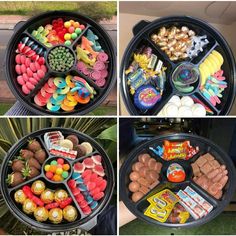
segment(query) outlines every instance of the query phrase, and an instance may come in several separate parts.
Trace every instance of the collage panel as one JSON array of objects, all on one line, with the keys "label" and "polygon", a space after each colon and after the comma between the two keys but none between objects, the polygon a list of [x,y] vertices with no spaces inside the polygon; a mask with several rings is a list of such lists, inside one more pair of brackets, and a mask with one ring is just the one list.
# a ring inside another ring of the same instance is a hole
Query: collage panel
[{"label": "collage panel", "polygon": [[[108,118],[0,118],[1,184],[0,188],[1,218],[0,227],[2,234],[25,235],[65,234],[70,235],[92,234],[99,235],[103,234],[112,235],[117,235],[117,211],[116,178],[117,148],[117,124],[116,119]],[[107,226],[103,225],[108,222]]]},{"label": "collage panel", "polygon": [[236,119],[184,118],[120,118],[119,125],[120,134],[119,138],[120,156],[119,162],[120,166],[119,177],[120,198],[119,207],[119,235],[173,235],[177,234],[184,235],[233,235],[235,231],[235,186],[234,181],[236,174],[235,167],[236,163],[235,152]]},{"label": "collage panel", "polygon": [[18,2],[1,2],[1,19],[2,45],[1,55],[3,59],[1,65],[1,76],[3,81],[0,92],[0,115],[17,115],[21,116],[28,115],[59,115],[63,116],[72,115],[117,115],[116,64],[117,26],[117,1],[105,2],[68,2],[65,6],[59,2],[36,2],[31,1],[26,3]]},{"label": "collage panel", "polygon": [[235,2],[228,2],[193,1],[187,2],[167,1],[163,2],[159,1],[121,1],[119,6],[120,46],[120,115],[125,116],[133,115],[140,116],[181,117],[231,115],[236,115],[234,99],[235,95],[235,58],[236,46],[234,40],[235,17],[231,17],[236,8]]}]

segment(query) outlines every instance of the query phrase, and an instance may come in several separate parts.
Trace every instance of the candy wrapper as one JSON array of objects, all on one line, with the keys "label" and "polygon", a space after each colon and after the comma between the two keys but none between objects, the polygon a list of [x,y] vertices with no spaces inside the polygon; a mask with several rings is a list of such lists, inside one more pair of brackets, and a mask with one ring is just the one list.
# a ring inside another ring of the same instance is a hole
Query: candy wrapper
[{"label": "candy wrapper", "polygon": [[154,219],[161,222],[166,222],[166,221],[175,205],[178,201],[178,199],[174,193],[167,189],[164,190],[148,198],[147,201],[151,203],[144,213],[144,215],[145,215]]},{"label": "candy wrapper", "polygon": [[151,147],[148,148],[153,151],[155,154],[168,161],[176,159],[180,159],[187,160],[191,158],[200,151],[198,146],[195,147],[191,146],[190,141],[174,142],[166,140],[165,140],[163,146]]},{"label": "candy wrapper", "polygon": [[190,215],[190,214],[181,204],[177,203],[173,209],[170,215],[169,216],[167,221],[171,223],[178,223],[183,224],[189,219]]}]

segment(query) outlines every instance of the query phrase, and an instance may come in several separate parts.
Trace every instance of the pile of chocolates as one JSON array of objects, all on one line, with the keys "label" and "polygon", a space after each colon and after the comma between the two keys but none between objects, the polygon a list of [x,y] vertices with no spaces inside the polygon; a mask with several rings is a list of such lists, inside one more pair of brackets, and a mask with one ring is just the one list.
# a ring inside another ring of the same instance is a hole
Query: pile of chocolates
[{"label": "pile of chocolates", "polygon": [[162,50],[167,54],[170,59],[170,60],[175,61],[188,58],[188,57],[191,58],[198,55],[199,52],[203,51],[203,47],[209,43],[206,36],[196,36],[196,32],[190,29],[186,26],[178,27],[174,26],[169,28],[163,27],[161,27],[158,32],[151,35],[151,40],[156,44],[161,47],[161,51]]},{"label": "pile of chocolates", "polygon": [[65,78],[61,77],[52,77],[48,79],[48,80],[35,96],[34,99],[35,104],[41,107],[46,107],[48,110],[56,112],[63,110],[64,111],[73,111],[77,105],[81,104],[81,105],[89,103],[91,99],[93,99],[96,92],[93,87],[88,84],[86,80],[78,76],[67,75]]},{"label": "pile of chocolates", "polygon": [[35,139],[30,139],[26,147],[20,150],[17,157],[10,162],[10,166],[12,171],[12,173],[8,175],[7,183],[12,187],[14,187],[22,183],[39,175],[40,175],[42,165],[47,157],[47,153],[41,145],[39,141]]},{"label": "pile of chocolates", "polygon": [[33,41],[28,38],[30,37],[24,37],[20,42],[17,47],[15,60],[16,64],[15,66],[15,70],[17,74],[18,75],[16,79],[18,84],[22,86],[21,88],[23,93],[25,94],[29,94],[35,87],[38,84],[40,80],[44,78],[46,71],[47,73],[47,68],[45,65],[45,55],[46,51],[36,43]]},{"label": "pile of chocolates", "polygon": [[88,29],[87,32],[86,36],[82,36],[81,41],[82,42],[78,44],[76,48],[78,64],[77,62],[77,69],[85,75],[87,76],[95,82],[99,87],[103,87],[106,83],[106,79],[108,75],[108,68],[109,58],[106,52],[104,52],[101,46],[98,41],[99,40],[98,36],[93,33],[92,30]]},{"label": "pile of chocolates", "polygon": [[36,180],[31,186],[27,185],[23,186],[23,187],[15,192],[14,197],[16,202],[22,205],[22,211],[29,215],[33,214],[36,220],[40,222],[44,222],[48,220],[53,224],[57,224],[61,223],[63,219],[66,221],[71,222],[75,221],[78,215],[77,209],[72,205],[72,198],[68,196],[68,192],[62,189],[59,189],[55,191],[47,188],[45,183],[40,180]]}]

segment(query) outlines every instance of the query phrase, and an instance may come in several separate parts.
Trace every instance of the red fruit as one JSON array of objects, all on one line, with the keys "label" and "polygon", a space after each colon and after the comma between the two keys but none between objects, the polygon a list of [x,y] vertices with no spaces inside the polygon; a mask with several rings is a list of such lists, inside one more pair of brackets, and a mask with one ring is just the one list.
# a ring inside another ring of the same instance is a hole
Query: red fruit
[{"label": "red fruit", "polygon": [[97,186],[96,188],[90,191],[89,193],[93,196],[100,192],[100,190]]},{"label": "red fruit", "polygon": [[64,163],[64,159],[62,158],[58,158],[57,161],[58,164],[63,165]]},{"label": "red fruit", "polygon": [[85,167],[83,163],[77,162],[79,163],[74,164],[74,171],[79,173],[83,173],[85,169]]},{"label": "red fruit", "polygon": [[23,186],[22,190],[27,197],[27,198],[32,199],[33,195],[34,196],[32,192],[30,187],[28,185],[24,185],[26,186]]},{"label": "red fruit", "polygon": [[86,160],[85,158],[83,162],[86,168],[94,168],[95,164],[92,159],[93,158],[86,158]]},{"label": "red fruit", "polygon": [[46,172],[46,176],[48,179],[52,179],[54,174],[53,173],[49,171],[50,172]]},{"label": "red fruit", "polygon": [[91,157],[95,164],[100,165],[101,165],[102,157],[99,155],[95,155]]},{"label": "red fruit", "polygon": [[80,202],[79,205],[81,208],[84,208],[88,206],[88,204],[86,200],[84,200]]},{"label": "red fruit", "polygon": [[96,183],[94,182],[88,182],[87,187],[89,191],[90,191],[96,188]]},{"label": "red fruit", "polygon": [[96,186],[101,190],[99,191],[104,191],[105,190],[107,185],[107,181],[106,180],[102,180],[104,181],[101,181],[101,183],[98,183],[100,184]]},{"label": "red fruit", "polygon": [[87,170],[89,169],[85,170],[82,174],[82,178],[85,178],[87,176],[91,176],[93,172],[91,171],[93,170]]},{"label": "red fruit", "polygon": [[76,196],[80,194],[80,190],[78,188],[74,188],[73,190],[72,188],[72,192],[74,196]]},{"label": "red fruit", "polygon": [[93,169],[94,172],[100,176],[102,176],[102,178],[105,174],[104,170],[102,166],[103,165],[96,165]]},{"label": "red fruit", "polygon": [[45,207],[48,211],[50,209],[57,208],[59,205],[59,203],[55,202],[54,203],[50,203],[45,206]]},{"label": "red fruit", "polygon": [[100,192],[96,194],[93,196],[93,199],[97,201],[98,200],[99,200],[104,197],[105,193],[104,195],[104,192]]},{"label": "red fruit", "polygon": [[71,178],[68,182],[68,185],[70,189],[72,189],[76,188],[76,181],[72,179]]},{"label": "red fruit", "polygon": [[62,200],[59,204],[60,208],[62,208],[62,209],[71,204],[72,202],[72,198],[70,197],[66,198],[68,199]]},{"label": "red fruit", "polygon": [[37,205],[43,207],[44,206],[44,202],[39,198],[35,196],[34,196],[30,199]]}]

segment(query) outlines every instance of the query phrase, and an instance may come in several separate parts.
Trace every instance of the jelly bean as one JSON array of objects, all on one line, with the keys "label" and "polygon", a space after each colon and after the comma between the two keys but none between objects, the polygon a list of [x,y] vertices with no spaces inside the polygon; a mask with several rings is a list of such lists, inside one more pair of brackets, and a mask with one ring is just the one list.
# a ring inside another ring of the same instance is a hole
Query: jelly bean
[{"label": "jelly bean", "polygon": [[71,34],[71,39],[73,39],[73,40],[77,38],[78,37],[77,32],[76,34],[75,32]]},{"label": "jelly bean", "polygon": [[47,72],[47,67],[45,65],[41,65],[40,69],[45,73]]},{"label": "jelly bean", "polygon": [[20,85],[24,85],[25,83],[24,78],[23,80],[23,76],[17,76],[17,81]]},{"label": "jelly bean", "polygon": [[33,73],[31,69],[29,68],[26,69],[27,74],[29,77],[33,77]]},{"label": "jelly bean", "polygon": [[36,70],[36,66],[35,63],[30,63],[30,68],[32,72],[36,72],[37,68]]},{"label": "jelly bean", "polygon": [[100,192],[96,194],[93,196],[93,199],[97,201],[98,200],[99,200],[104,197],[105,194],[102,192]]},{"label": "jelly bean", "polygon": [[24,94],[29,94],[30,92],[30,91],[26,85],[25,84],[22,86],[22,90]]},{"label": "jelly bean", "polygon": [[17,64],[21,64],[21,55],[19,54],[17,54],[15,58],[16,65]]},{"label": "jelly bean", "polygon": [[71,45],[71,41],[70,40],[66,40],[64,44],[67,46],[70,46]]},{"label": "jelly bean", "polygon": [[26,57],[25,62],[26,67],[29,67],[31,62],[31,61],[28,57],[27,59]]},{"label": "jelly bean", "polygon": [[29,77],[25,72],[22,76],[25,82],[27,82],[29,79]]},{"label": "jelly bean", "polygon": [[36,87],[30,82],[26,82],[26,85],[29,90],[32,90]]},{"label": "jelly bean", "polygon": [[18,75],[22,74],[21,71],[21,66],[17,64],[15,67],[15,70]]},{"label": "jelly bean", "polygon": [[22,64],[21,67],[21,73],[26,73],[26,68],[25,64]]},{"label": "jelly bean", "polygon": [[39,78],[43,78],[45,76],[45,72],[44,71],[40,69],[40,70],[37,71],[37,76],[38,74]]},{"label": "jelly bean", "polygon": [[82,30],[86,29],[84,28],[86,27],[82,24],[80,24],[79,28]]},{"label": "jelly bean", "polygon": [[31,77],[30,79],[29,77],[29,82],[33,84],[34,85],[38,84],[38,82],[35,78]]},{"label": "jelly bean", "polygon": [[80,28],[76,28],[75,31],[75,32],[78,36],[82,31],[82,29]]},{"label": "jelly bean", "polygon": [[33,78],[35,78],[38,82],[40,79],[37,73],[33,73]]},{"label": "jelly bean", "polygon": [[64,35],[64,39],[66,40],[70,40],[71,38],[71,34],[67,33]]},{"label": "jelly bean", "polygon": [[97,201],[93,201],[90,205],[90,206],[92,210],[96,208],[98,206],[98,202]]},{"label": "jelly bean", "polygon": [[75,29],[73,26],[71,26],[68,28],[68,32],[71,34],[74,33]]},{"label": "jelly bean", "polygon": [[38,60],[38,63],[41,65],[45,64],[45,61],[44,57],[40,57]]},{"label": "jelly bean", "polygon": [[65,29],[66,28],[69,28],[71,25],[72,24],[68,21],[67,20],[64,24]]}]

